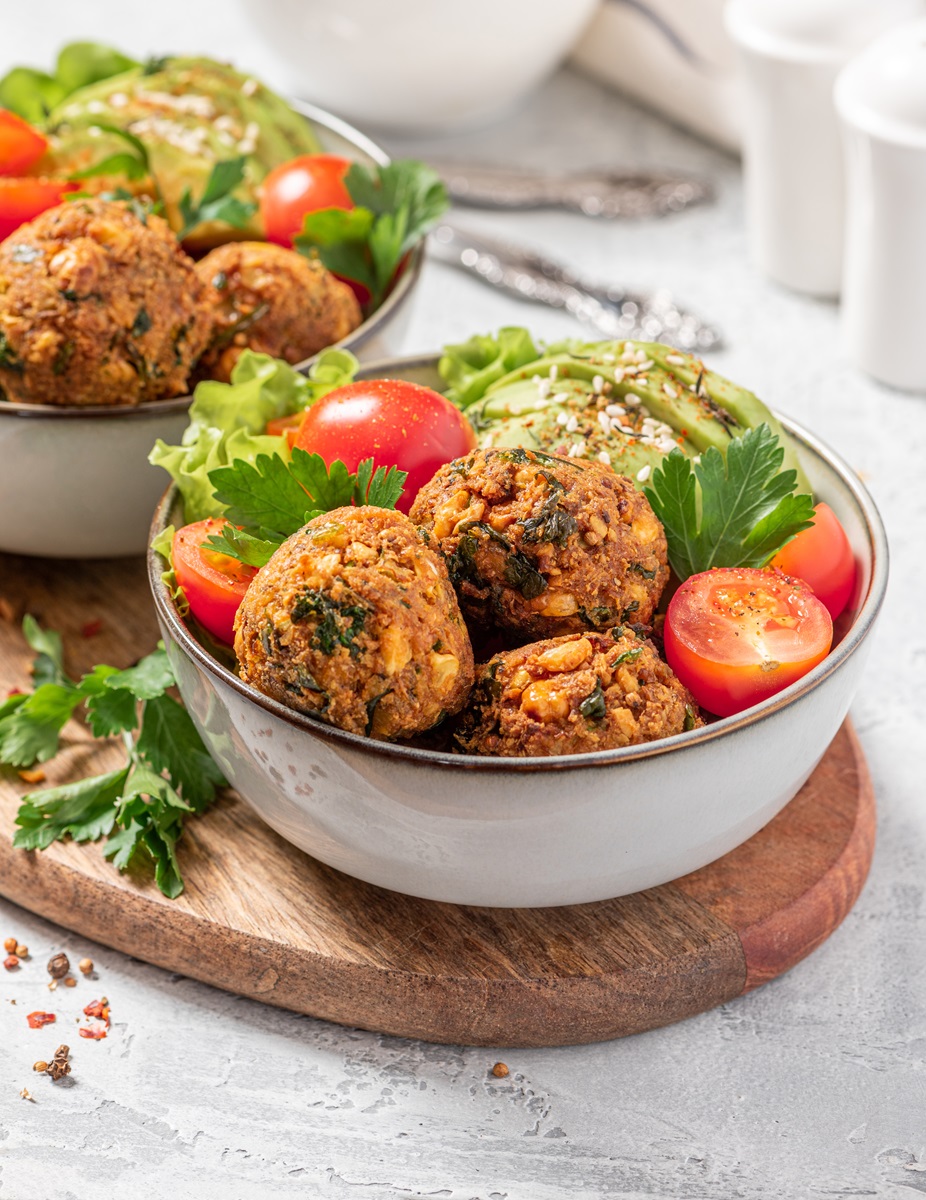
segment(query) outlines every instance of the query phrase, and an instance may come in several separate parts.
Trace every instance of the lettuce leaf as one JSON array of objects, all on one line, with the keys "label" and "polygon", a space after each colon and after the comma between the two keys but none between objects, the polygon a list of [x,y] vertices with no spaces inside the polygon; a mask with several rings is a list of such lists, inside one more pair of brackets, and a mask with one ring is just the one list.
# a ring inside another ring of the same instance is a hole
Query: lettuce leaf
[{"label": "lettuce leaf", "polygon": [[190,422],[179,445],[169,445],[159,438],[149,456],[150,463],[164,468],[178,486],[183,501],[186,524],[224,514],[224,505],[215,499],[208,473],[239,459],[253,464],[259,454],[278,454],[288,461],[289,449],[285,436],[264,433],[268,421],[296,413],[329,391],[352,381],[358,367],[355,357],[345,350],[324,351],[306,378],[283,361],[245,350],[234,369],[230,385],[208,380],[198,385],[190,411]]},{"label": "lettuce leaf", "polygon": [[504,327],[495,335],[475,335],[464,343],[445,346],[439,364],[439,373],[448,385],[447,397],[461,409],[465,409],[483,397],[492,384],[510,372],[540,358],[542,352],[524,327]]}]

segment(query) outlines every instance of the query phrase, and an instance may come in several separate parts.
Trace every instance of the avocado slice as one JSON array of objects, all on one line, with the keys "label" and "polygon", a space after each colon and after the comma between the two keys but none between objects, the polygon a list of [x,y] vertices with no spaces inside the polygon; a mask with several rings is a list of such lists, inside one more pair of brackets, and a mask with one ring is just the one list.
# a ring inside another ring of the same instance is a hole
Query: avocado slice
[{"label": "avocado slice", "polygon": [[[69,176],[126,149],[125,141],[104,128],[108,125],[132,132],[143,142],[165,204],[165,216],[175,231],[183,227],[178,201],[188,187],[194,197],[202,194],[215,162],[244,156],[245,178],[234,194],[244,201],[256,202],[258,185],[274,166],[302,154],[318,153],[320,146],[309,123],[262,83],[226,65],[205,57],[178,57],[162,61],[154,71],[141,65],[77,90],[53,109],[46,125],[51,147],[42,168]],[[231,239],[260,238],[264,235],[257,212],[240,230],[218,221],[200,226],[186,243],[189,249],[202,250]],[[89,191],[124,187],[140,193],[153,191],[151,179],[132,183],[116,177],[83,181]]]}]

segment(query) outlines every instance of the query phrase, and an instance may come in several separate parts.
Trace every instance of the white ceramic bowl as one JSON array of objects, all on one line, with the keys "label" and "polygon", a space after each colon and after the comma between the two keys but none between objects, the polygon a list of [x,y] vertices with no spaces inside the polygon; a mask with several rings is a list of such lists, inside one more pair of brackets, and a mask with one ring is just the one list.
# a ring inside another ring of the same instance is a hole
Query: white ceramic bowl
[{"label": "white ceramic bowl", "polygon": [[409,132],[435,132],[481,124],[501,114],[549,75],[567,55],[597,7],[599,0],[421,0],[244,0],[256,36],[266,41],[277,55],[291,90],[359,123]]},{"label": "white ceramic bowl", "polygon": [[[64,407],[0,402],[0,552],[68,558],[114,557],[144,553],[152,509],[163,491],[164,471],[147,463],[147,455],[158,436],[170,443],[178,441],[188,422],[189,396],[129,407]],[[396,352],[401,346],[411,314],[411,303],[423,261],[423,244],[413,250],[407,268],[388,298],[369,318],[337,345],[372,357]],[[339,119],[310,105],[293,101],[293,107],[313,123],[323,150],[365,163],[386,164],[390,159],[375,143]]]},{"label": "white ceramic bowl", "polygon": [[[647,745],[571,756],[509,759],[457,755],[374,742],[305,717],[260,694],[210,656],[178,616],[160,576],[164,564],[152,553],[149,560],[150,578],[161,630],[183,699],[214,758],[236,789],[277,832],[318,859],[353,876],[406,894],[455,903],[508,907],[561,905],[597,901],[663,884],[722,856],[757,832],[797,793],[838,731],[858,686],[887,582],[888,554],[884,530],[874,503],[849,467],[808,433],[781,418],[800,445],[802,462],[817,497],[831,505],[847,531],[859,565],[857,592],[850,614],[838,624],[843,636],[829,656],[803,679],[746,713]],[[400,377],[435,386],[435,359],[406,359],[369,365],[362,375]],[[175,491],[169,490],[156,513],[153,533],[178,516]]]}]

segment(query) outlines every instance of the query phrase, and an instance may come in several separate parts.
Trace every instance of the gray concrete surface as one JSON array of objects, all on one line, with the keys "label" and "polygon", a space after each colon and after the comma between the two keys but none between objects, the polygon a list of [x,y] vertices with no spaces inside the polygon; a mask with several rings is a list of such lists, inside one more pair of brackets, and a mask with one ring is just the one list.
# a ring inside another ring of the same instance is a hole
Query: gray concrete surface
[{"label": "gray concrete surface", "polygon": [[[790,295],[759,278],[745,260],[738,164],[566,70],[520,110],[489,130],[426,143],[385,139],[392,151],[556,166],[597,162],[673,164],[711,175],[718,187],[718,204],[662,223],[600,224],[561,214],[464,215],[471,227],[515,234],[603,276],[669,288],[725,328],[729,345],[712,363],[823,436],[863,474],[888,524],[894,556],[891,588],[864,686],[852,712],[872,769],[880,807],[879,839],[872,874],[858,905],[832,939],[789,975],[734,1003],[674,1027],[603,1045],[546,1050],[444,1048],[359,1032],[264,1008],[85,942],[0,902],[0,935],[25,939],[39,963],[57,949],[96,960],[100,978],[59,998],[62,1016],[54,1036],[27,1030],[24,1015],[47,999],[33,971],[0,977],[0,1199],[5,1200],[111,1200],[138,1195],[153,1200],[290,1197],[374,1200],[403,1196],[471,1200],[580,1200],[596,1198],[777,1199],[926,1194],[926,961],[924,743],[926,640],[921,616],[926,585],[926,399],[889,392],[851,370],[840,347],[835,306]],[[209,40],[204,9],[186,14],[175,0],[151,10],[98,2],[81,6],[45,5],[18,14],[0,53],[4,61],[44,62],[59,42],[78,32],[139,45],[209,47],[267,73],[268,66],[233,7]],[[524,322],[547,336],[575,329],[568,319],[502,299],[442,266],[428,266],[406,349],[417,352],[503,323]],[[33,1077],[30,1064],[60,1041],[70,1015],[101,989],[111,999],[114,1025],[107,1041],[74,1044],[74,1075],[66,1088]],[[497,1058],[511,1067],[504,1081],[488,1074]]]}]

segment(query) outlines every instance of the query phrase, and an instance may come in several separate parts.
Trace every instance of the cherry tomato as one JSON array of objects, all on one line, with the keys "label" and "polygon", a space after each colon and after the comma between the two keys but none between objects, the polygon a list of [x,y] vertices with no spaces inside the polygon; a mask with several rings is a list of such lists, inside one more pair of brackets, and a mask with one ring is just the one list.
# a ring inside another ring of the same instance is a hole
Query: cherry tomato
[{"label": "cherry tomato", "polygon": [[303,155],[282,164],[268,174],[259,188],[260,214],[263,222],[266,240],[291,248],[295,236],[301,231],[304,217],[307,213],[326,208],[352,209],[354,205],[343,179],[351,164],[350,160],[333,155]]},{"label": "cherry tomato", "polygon": [[664,627],[665,650],[668,663],[702,707],[719,716],[733,715],[771,696],[805,675],[828,654],[832,641],[832,621],[825,606],[804,582],[769,569],[719,568],[689,577],[680,587],[669,604]]},{"label": "cherry tomato", "polygon": [[840,522],[828,505],[821,503],[816,506],[814,523],[812,527],[803,531],[774,556],[770,564],[787,574],[804,580],[827,608],[834,621],[842,612],[853,595],[856,578],[856,563],[848,538]]},{"label": "cherry tomato", "polygon": [[209,518],[177,529],[172,544],[172,560],[178,583],[182,587],[194,616],[213,636],[228,644],[234,643],[234,617],[248,587],[257,572],[257,568],[243,564],[223,554],[204,548],[204,544],[211,535],[219,533],[227,522],[221,518]]},{"label": "cherry tomato", "polygon": [[397,508],[407,513],[418,491],[442,465],[469,452],[476,447],[475,433],[464,415],[444,397],[426,387],[399,380],[377,379],[343,386],[325,395],[308,409],[297,436],[295,446],[321,455],[328,464],[340,458],[352,473],[363,459],[373,458],[376,466],[397,466],[409,474]]},{"label": "cherry tomato", "polygon": [[0,175],[9,176],[17,176],[29,170],[44,154],[48,144],[44,136],[16,114],[6,109],[0,109]]},{"label": "cherry tomato", "polygon": [[305,416],[305,410],[301,410],[291,415],[272,419],[267,423],[265,431],[269,436],[285,436],[291,449],[295,443],[299,428]]},{"label": "cherry tomato", "polygon": [[5,239],[24,223],[31,220],[46,210],[60,204],[67,193],[77,189],[76,184],[61,180],[28,177],[24,178],[0,177],[0,240]]}]

